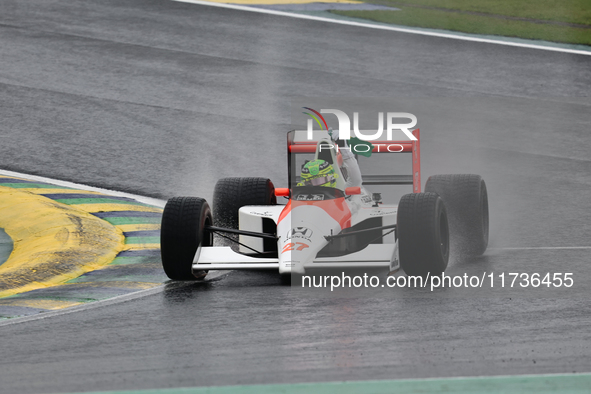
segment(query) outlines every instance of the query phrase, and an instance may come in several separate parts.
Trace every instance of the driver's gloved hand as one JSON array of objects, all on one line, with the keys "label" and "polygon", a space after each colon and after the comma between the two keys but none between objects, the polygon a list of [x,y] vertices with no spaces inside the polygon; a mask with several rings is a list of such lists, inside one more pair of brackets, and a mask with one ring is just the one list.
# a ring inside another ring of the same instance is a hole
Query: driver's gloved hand
[{"label": "driver's gloved hand", "polygon": [[339,130],[333,130],[331,127],[330,129],[329,127],[328,132],[331,138],[334,142],[338,142],[337,141],[339,137]]}]

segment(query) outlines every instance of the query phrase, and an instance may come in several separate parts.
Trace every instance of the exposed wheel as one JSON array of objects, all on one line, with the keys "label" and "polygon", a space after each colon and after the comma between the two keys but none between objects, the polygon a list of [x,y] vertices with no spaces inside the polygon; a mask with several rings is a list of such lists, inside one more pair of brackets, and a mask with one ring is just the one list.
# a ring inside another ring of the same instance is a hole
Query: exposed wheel
[{"label": "exposed wheel", "polygon": [[447,209],[452,245],[452,250],[457,251],[461,254],[470,255],[480,255],[484,253],[488,245],[489,229],[489,220],[488,199],[486,185],[481,176],[472,174],[432,175],[426,182],[425,191],[438,193],[443,200]]},{"label": "exposed wheel", "polygon": [[403,195],[398,206],[397,219],[397,232],[399,243],[399,251],[400,263],[406,274],[415,276],[440,275],[447,267],[449,256],[449,233],[446,208],[441,198],[435,193],[414,193]]},{"label": "exposed wheel", "polygon": [[249,177],[238,178],[238,177],[220,179],[217,183],[214,190],[213,210],[216,226],[238,229],[238,212],[241,207],[249,205],[276,205],[275,189],[271,180],[265,178]]},{"label": "exposed wheel", "polygon": [[204,231],[204,227],[213,223],[210,207],[205,199],[194,197],[175,197],[168,200],[163,212],[161,228],[161,254],[164,271],[169,278],[175,280],[195,280],[205,277],[206,271],[201,272],[196,275],[192,274],[192,263],[198,246],[212,246],[214,237],[210,231]]}]

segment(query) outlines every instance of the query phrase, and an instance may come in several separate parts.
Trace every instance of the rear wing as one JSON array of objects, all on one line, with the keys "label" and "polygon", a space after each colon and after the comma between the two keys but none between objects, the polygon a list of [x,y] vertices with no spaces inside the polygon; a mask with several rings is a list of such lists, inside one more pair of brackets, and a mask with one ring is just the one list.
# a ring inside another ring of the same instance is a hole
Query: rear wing
[{"label": "rear wing", "polygon": [[[378,141],[371,141],[374,147],[372,151],[373,154],[382,153],[412,153],[412,174],[388,175],[363,175],[363,185],[413,185],[413,193],[421,193],[420,145],[420,130],[416,129],[411,132],[417,139],[416,141],[412,140],[404,140],[388,141],[384,140]],[[291,177],[292,166],[295,165],[295,155],[299,153],[315,153],[317,146],[317,142],[305,139],[297,135],[299,133],[305,133],[305,131],[300,132],[293,130],[288,133],[287,144],[288,142],[288,163],[289,173]]]}]

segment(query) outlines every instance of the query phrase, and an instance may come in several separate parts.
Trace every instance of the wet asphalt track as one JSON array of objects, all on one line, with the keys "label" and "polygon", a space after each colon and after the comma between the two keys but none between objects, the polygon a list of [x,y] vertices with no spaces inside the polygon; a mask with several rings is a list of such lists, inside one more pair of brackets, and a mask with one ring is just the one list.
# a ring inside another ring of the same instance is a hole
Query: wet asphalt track
[{"label": "wet asphalt track", "polygon": [[1,328],[0,380],[3,392],[25,393],[261,383],[573,372],[591,371],[590,322],[591,249],[502,250],[498,248],[590,246],[591,187],[591,57],[409,35],[163,1],[38,1],[0,2],[0,168],[36,174],[164,198],[174,195],[199,195],[210,198],[216,179],[225,176],[269,176],[277,186],[285,186],[284,132],[290,128],[290,99],[297,96],[344,96],[389,97],[399,110],[416,113],[422,131],[424,178],[432,173],[475,172],[485,176],[491,203],[491,248],[483,258],[452,262],[447,274],[494,272],[574,272],[575,284],[571,289],[451,289],[434,292],[412,289],[339,294],[309,293],[281,285],[275,274],[232,272],[211,282],[167,288],[164,292],[119,304]]}]

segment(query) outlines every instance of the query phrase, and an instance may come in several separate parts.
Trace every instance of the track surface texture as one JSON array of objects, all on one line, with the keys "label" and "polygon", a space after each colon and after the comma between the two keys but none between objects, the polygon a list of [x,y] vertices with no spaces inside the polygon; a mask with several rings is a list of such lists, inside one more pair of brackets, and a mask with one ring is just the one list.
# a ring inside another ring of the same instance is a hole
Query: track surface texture
[{"label": "track surface texture", "polygon": [[397,104],[396,111],[416,113],[422,133],[423,179],[434,173],[477,173],[487,182],[491,215],[490,246],[485,256],[467,261],[451,256],[449,275],[513,272],[574,272],[575,285],[568,289],[451,289],[433,292],[411,289],[330,295],[282,286],[276,274],[236,271],[209,281],[179,287],[171,284],[162,292],[117,304],[2,327],[0,378],[3,393],[36,393],[239,384],[573,372],[591,371],[589,249],[501,249],[505,248],[590,246],[591,186],[591,57],[382,31],[159,0],[5,0],[0,3],[0,168],[163,198],[181,194],[211,198],[216,179],[229,176],[269,177],[277,187],[286,187],[285,133],[290,127],[290,100],[294,96],[387,97]]}]

